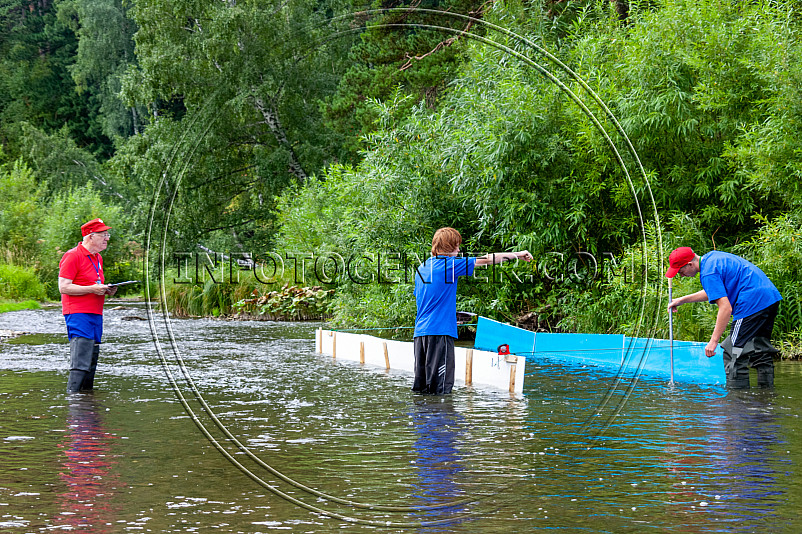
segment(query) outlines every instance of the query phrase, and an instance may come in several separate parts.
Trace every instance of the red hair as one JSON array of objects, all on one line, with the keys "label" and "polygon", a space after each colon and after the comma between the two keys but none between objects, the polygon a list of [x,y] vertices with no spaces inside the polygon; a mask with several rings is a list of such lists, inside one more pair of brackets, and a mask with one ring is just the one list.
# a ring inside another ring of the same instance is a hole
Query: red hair
[{"label": "red hair", "polygon": [[449,227],[445,227],[437,230],[433,236],[431,253],[433,256],[449,254],[453,252],[462,242],[462,238],[460,234],[456,229]]}]

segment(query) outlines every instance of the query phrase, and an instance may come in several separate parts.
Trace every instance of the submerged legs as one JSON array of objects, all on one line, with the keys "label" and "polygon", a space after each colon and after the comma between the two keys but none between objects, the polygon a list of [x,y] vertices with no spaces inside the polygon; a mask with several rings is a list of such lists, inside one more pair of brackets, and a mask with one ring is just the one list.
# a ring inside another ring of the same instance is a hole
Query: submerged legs
[{"label": "submerged legs", "polygon": [[99,352],[99,347],[93,339],[75,336],[70,341],[70,361],[71,359],[70,372],[67,388],[67,392],[75,392],[87,389],[92,389],[94,376]]},{"label": "submerged legs", "polygon": [[721,344],[724,354],[723,358],[726,375],[726,383],[728,388],[737,389],[745,389],[750,387],[749,378],[749,368],[753,367],[757,370],[758,386],[762,388],[769,388],[774,386],[774,372],[773,357],[778,351],[770,342],[768,338],[758,336],[751,339],[741,347],[733,347],[730,336]]}]

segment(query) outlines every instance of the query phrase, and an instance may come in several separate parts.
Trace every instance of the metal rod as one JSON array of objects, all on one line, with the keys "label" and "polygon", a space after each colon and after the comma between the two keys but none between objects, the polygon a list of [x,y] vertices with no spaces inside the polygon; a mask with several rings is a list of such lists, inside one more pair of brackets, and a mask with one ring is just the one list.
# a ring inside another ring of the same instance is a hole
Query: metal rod
[{"label": "metal rod", "polygon": [[[673,343],[673,312],[669,309],[669,327],[670,349],[670,380],[669,385],[673,387],[674,383],[674,366]],[[672,280],[670,277],[668,280],[668,293],[669,303],[673,300],[672,293]]]}]

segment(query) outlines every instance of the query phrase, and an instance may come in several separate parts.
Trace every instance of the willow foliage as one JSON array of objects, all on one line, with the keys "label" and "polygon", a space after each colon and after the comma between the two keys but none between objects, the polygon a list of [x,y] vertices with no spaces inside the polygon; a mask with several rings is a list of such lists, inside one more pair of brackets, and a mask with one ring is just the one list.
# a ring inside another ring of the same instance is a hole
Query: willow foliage
[{"label": "willow foliage", "polygon": [[[581,109],[541,74],[500,49],[474,42],[464,46],[468,59],[434,109],[404,104],[401,89],[385,101],[374,101],[375,130],[365,137],[365,156],[357,167],[331,166],[324,176],[284,195],[278,220],[284,225],[283,244],[301,244],[295,236],[314,236],[314,242],[353,251],[386,248],[425,251],[435,228],[454,225],[467,239],[467,249],[474,252],[528,248],[541,260],[547,253],[589,251],[599,256],[612,251],[619,260],[637,254],[645,229],[635,207],[635,196],[645,194],[644,184],[629,184],[606,140]],[[751,236],[762,224],[755,215],[771,220],[799,204],[796,146],[798,119],[790,117],[799,103],[797,21],[791,5],[774,2],[725,4],[706,0],[691,2],[669,0],[644,8],[632,7],[627,25],[604,3],[590,3],[559,28],[549,28],[534,8],[521,17],[499,5],[488,18],[499,21],[545,46],[580,74],[610,107],[634,145],[644,166],[669,245],[692,244],[700,249],[728,247]],[[503,286],[470,284],[462,297],[476,311],[509,319],[526,309],[551,310],[554,325],[563,317],[562,327],[595,331],[615,331],[630,327],[640,314],[639,306],[615,306],[629,289],[601,280],[583,286],[537,276],[537,266],[528,282]],[[341,308],[342,316],[365,317],[381,300],[382,292],[344,284],[342,302],[353,302],[355,295],[366,295],[365,305]],[[534,58],[532,50],[505,37],[504,43]],[[617,146],[624,146],[607,120],[602,121]],[[563,76],[566,85],[579,93],[579,86]],[[589,302],[603,302],[608,307],[605,313]],[[627,166],[636,161],[622,151]]]}]

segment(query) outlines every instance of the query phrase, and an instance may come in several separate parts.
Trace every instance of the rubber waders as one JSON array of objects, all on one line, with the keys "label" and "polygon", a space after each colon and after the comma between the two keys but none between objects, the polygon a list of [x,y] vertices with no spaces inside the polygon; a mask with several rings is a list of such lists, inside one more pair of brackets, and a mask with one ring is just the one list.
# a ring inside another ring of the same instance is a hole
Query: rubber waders
[{"label": "rubber waders", "polygon": [[96,369],[99,356],[99,350],[100,344],[95,343],[93,347],[92,358],[90,368],[86,375],[84,379],[83,384],[81,389],[88,390],[92,390],[93,386]]},{"label": "rubber waders", "polygon": [[724,353],[724,364],[727,381],[727,387],[734,389],[742,389],[749,388],[749,367],[756,367],[759,387],[766,388],[773,387],[774,383],[773,355],[779,351],[772,346],[769,339],[762,337],[756,337],[750,340],[742,347],[733,347],[731,337],[728,336],[721,345]]},{"label": "rubber waders", "polygon": [[757,372],[757,379],[758,387],[763,388],[770,388],[774,386],[774,365],[773,363],[774,355],[779,352],[771,343],[769,339],[764,337],[756,337],[747,344],[752,343],[754,351],[750,356],[750,365],[756,368]]},{"label": "rubber waders", "polygon": [[72,393],[80,391],[85,377],[88,373],[87,371],[75,370],[70,370],[68,381],[67,390],[68,393]]},{"label": "rubber waders", "polygon": [[70,341],[70,349],[71,363],[70,372],[67,389],[68,392],[77,392],[84,388],[84,382],[92,367],[95,340],[82,337],[73,337]]},{"label": "rubber waders", "polygon": [[762,366],[757,369],[757,379],[758,387],[763,388],[770,388],[774,386],[774,368],[767,366]]}]

